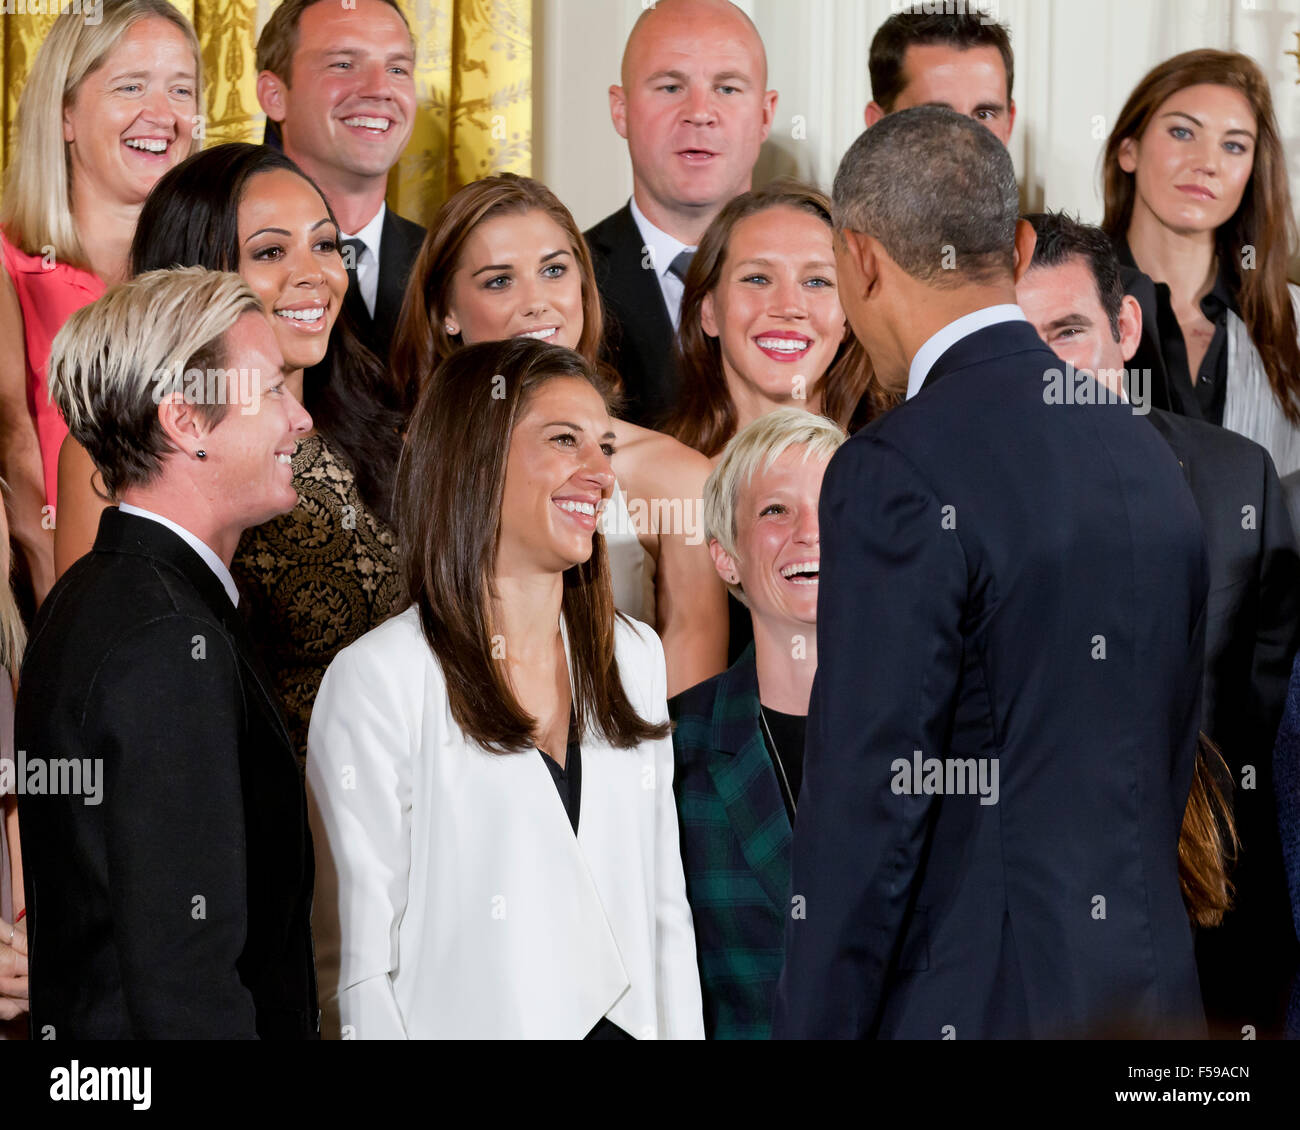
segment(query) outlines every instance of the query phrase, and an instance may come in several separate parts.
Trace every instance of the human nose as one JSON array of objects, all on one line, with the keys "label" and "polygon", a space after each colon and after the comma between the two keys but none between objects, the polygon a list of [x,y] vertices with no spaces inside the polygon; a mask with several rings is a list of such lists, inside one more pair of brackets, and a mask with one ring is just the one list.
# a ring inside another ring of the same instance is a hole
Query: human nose
[{"label": "human nose", "polygon": [[695,125],[711,125],[716,123],[717,114],[713,90],[697,85],[690,88],[687,96],[685,119]]},{"label": "human nose", "polygon": [[296,434],[304,434],[312,428],[312,418],[300,401],[286,388],[285,393],[291,431]]},{"label": "human nose", "polygon": [[521,279],[516,292],[521,304],[521,314],[525,317],[538,317],[549,308],[544,287],[540,280],[532,277]]},{"label": "human nose", "polygon": [[592,443],[588,447],[582,473],[585,477],[600,489],[603,495],[607,495],[613,486],[615,479],[611,458],[604,450],[602,444]]},{"label": "human nose", "polygon": [[359,81],[357,91],[359,97],[372,100],[391,100],[393,96],[392,76],[384,62],[379,59],[365,64],[358,68]]},{"label": "human nose", "polygon": [[770,292],[771,304],[770,310],[773,315],[792,318],[807,318],[807,292],[797,279],[786,279],[777,281]]},{"label": "human nose", "polygon": [[819,546],[819,525],[817,505],[814,500],[811,505],[804,505],[801,509],[797,519],[793,536],[793,540],[800,544],[815,548]]}]

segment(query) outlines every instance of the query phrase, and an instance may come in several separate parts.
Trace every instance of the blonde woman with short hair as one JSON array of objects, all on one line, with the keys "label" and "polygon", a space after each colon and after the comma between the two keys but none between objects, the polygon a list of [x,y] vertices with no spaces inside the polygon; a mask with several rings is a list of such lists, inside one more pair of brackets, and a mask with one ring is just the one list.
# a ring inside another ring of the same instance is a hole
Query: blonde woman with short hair
[{"label": "blonde woman with short hair", "polygon": [[704,525],[715,567],[730,591],[748,608],[753,624],[753,641],[728,670],[669,700],[675,754],[674,787],[679,811],[683,865],[695,922],[708,1039],[766,1039],[770,1034],[776,985],[784,954],[784,925],[790,908],[790,848],[802,776],[804,732],[817,660],[816,622],[820,560],[818,507],[822,476],[846,434],[830,420],[799,408],[779,408],[751,422],[730,440],[704,487]]},{"label": "blonde woman with short hair", "polygon": [[7,346],[0,354],[0,470],[12,488],[10,511],[14,533],[37,602],[53,584],[53,538],[60,448],[68,429],[46,392],[45,370],[50,344],[67,317],[126,276],[127,256],[139,212],[152,186],[168,170],[198,148],[202,110],[200,49],[191,23],[165,0],[103,0],[100,21],[91,24],[79,11],[60,14],[36,56],[18,105],[16,154],[6,173],[0,216],[0,338]]}]

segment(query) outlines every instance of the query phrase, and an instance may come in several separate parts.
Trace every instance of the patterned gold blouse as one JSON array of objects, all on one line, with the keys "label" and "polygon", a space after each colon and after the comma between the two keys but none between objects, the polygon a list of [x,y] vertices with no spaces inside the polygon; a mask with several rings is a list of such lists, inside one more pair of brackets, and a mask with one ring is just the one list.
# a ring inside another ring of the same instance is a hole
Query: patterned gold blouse
[{"label": "patterned gold blouse", "polygon": [[298,757],[305,760],[310,713],[326,668],[339,651],[404,607],[394,531],[362,502],[350,468],[323,437],[315,433],[298,442],[292,464],[294,485],[300,500],[292,511],[244,532],[231,568],[241,595],[241,606],[279,695]]}]

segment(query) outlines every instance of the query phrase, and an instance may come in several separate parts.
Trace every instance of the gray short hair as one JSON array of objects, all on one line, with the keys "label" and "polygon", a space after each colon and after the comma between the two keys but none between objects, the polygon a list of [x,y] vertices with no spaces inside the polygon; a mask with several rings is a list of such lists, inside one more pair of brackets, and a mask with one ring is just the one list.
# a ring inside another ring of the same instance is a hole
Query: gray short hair
[{"label": "gray short hair", "polygon": [[[157,414],[161,399],[185,391],[185,376],[195,370],[210,373],[224,368],[224,336],[244,313],[264,310],[258,297],[237,274],[189,267],[146,272],[109,290],[99,300],[73,313],[53,340],[48,360],[47,379],[50,397],[62,413],[75,440],[85,448],[113,499],[125,488],[153,479],[170,447]],[[229,400],[201,397],[194,405],[199,417],[213,425],[225,417]]]},{"label": "gray short hair", "polygon": [[833,216],[837,231],[847,229],[873,236],[907,275],[936,287],[988,281],[1013,271],[1015,230],[1019,212],[1019,194],[1012,161],[1003,144],[985,127],[947,107],[923,106],[891,113],[860,135],[843,158],[833,185]]},{"label": "gray short hair", "polygon": [[[766,472],[785,451],[793,447],[803,447],[805,460],[813,455],[829,459],[846,439],[846,434],[839,426],[824,417],[800,408],[782,408],[762,415],[742,429],[730,440],[706,481],[703,494],[703,515],[706,539],[715,540],[728,555],[739,561],[736,512],[741,492],[759,471]],[[744,604],[748,603],[739,585],[727,584],[727,588]]]}]

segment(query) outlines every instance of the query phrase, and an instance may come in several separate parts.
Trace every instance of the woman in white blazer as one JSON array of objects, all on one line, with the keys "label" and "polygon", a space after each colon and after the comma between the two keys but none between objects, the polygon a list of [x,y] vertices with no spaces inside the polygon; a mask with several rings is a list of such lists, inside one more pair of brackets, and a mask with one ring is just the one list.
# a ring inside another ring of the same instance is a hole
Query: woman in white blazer
[{"label": "woman in white blazer", "polygon": [[325,675],[310,724],[308,788],[318,866],[314,926],[325,1034],[351,1038],[702,1038],[702,1009],[693,930],[679,851],[662,647],[651,629],[615,614],[598,512],[612,490],[612,425],[593,370],[578,354],[530,338],[468,346],[440,365],[413,414],[397,488],[396,513],[412,607],[339,653]]}]

